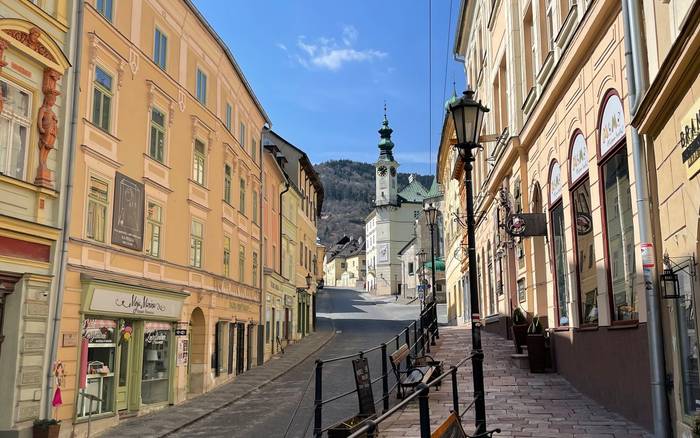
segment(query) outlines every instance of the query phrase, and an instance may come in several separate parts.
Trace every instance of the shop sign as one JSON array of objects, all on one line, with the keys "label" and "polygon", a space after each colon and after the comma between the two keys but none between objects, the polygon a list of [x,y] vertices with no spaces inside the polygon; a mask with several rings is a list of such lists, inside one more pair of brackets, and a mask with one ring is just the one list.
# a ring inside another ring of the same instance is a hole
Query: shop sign
[{"label": "shop sign", "polygon": [[607,101],[601,118],[600,127],[600,151],[602,157],[613,148],[625,135],[625,131],[623,105],[621,100],[617,94],[611,94]]},{"label": "shop sign", "polygon": [[562,185],[561,168],[559,163],[556,160],[553,165],[551,170],[550,183],[550,203],[553,203],[560,199],[562,195]]},{"label": "shop sign", "polygon": [[175,335],[178,336],[187,336],[187,329],[183,329],[179,328],[177,329],[175,329]]},{"label": "shop sign", "polygon": [[241,303],[235,302],[230,302],[229,304],[229,308],[236,311],[243,312],[249,312],[250,310],[249,306],[250,305]]},{"label": "shop sign", "polygon": [[284,305],[288,307],[293,306],[293,297],[288,295],[285,295],[284,298]]},{"label": "shop sign", "polygon": [[176,318],[180,316],[182,305],[181,301],[149,296],[144,294],[119,292],[106,289],[95,288],[90,306],[90,310],[95,311],[155,316],[159,317]]},{"label": "shop sign", "polygon": [[545,236],[547,235],[546,226],[546,215],[543,213],[519,213],[509,215],[506,219],[505,227],[508,234],[514,237],[522,237]]},{"label": "shop sign", "polygon": [[86,319],[83,324],[82,337],[86,339],[91,344],[111,344],[115,342],[116,321],[112,320],[108,320]]},{"label": "shop sign", "polygon": [[188,362],[188,340],[186,337],[182,337],[177,339],[177,345],[176,366],[186,366]]},{"label": "shop sign", "polygon": [[571,169],[570,173],[571,183],[574,183],[588,171],[588,165],[589,159],[587,146],[583,134],[579,133],[575,138],[571,153],[571,161],[570,165]]},{"label": "shop sign", "polygon": [[682,159],[688,168],[688,178],[691,178],[700,171],[700,110],[698,110],[695,115],[689,117],[689,121],[679,135],[680,139],[680,144],[682,151]]},{"label": "shop sign", "polygon": [[115,175],[114,207],[113,216],[112,243],[118,245],[141,252],[143,244],[144,202],[144,185],[118,172]]}]

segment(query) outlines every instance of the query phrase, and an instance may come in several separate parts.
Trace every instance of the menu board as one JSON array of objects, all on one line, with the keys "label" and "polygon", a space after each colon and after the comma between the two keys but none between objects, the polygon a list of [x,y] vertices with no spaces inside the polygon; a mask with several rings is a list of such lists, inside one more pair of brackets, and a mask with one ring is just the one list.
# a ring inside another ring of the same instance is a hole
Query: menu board
[{"label": "menu board", "polygon": [[370,416],[376,414],[369,369],[367,357],[352,360],[359,404],[359,414],[362,416]]}]

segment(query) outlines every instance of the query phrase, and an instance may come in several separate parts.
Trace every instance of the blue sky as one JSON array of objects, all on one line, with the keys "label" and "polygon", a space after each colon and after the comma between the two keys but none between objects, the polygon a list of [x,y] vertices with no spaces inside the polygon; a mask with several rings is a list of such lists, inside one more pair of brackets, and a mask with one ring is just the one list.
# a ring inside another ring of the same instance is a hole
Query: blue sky
[{"label": "blue sky", "polygon": [[[454,79],[460,92],[465,82],[462,66],[452,58],[454,31],[460,0],[432,0],[432,129],[429,129],[428,80],[428,0],[337,1],[303,0],[195,0],[196,5],[229,46],[271,119],[275,131],[305,151],[314,163],[343,158],[369,162],[376,160],[378,135],[385,99],[391,126],[394,130],[395,156],[404,172],[434,173],[434,163],[443,117],[444,95],[450,96]],[[448,41],[448,24],[451,29]]]}]

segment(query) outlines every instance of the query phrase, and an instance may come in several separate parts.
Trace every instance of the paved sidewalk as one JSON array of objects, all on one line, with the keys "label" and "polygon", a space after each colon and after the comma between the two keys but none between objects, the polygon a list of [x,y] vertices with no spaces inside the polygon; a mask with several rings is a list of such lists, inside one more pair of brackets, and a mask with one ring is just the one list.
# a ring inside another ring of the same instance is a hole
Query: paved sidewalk
[{"label": "paved sidewalk", "polygon": [[327,330],[313,333],[300,342],[289,346],[285,348],[285,354],[278,354],[264,364],[252,369],[237,377],[234,381],[220,386],[207,393],[174,406],[146,415],[123,421],[118,426],[101,433],[99,437],[134,437],[145,438],[165,436],[178,430],[227,406],[280,377],[325,346],[335,335],[335,331]]},{"label": "paved sidewalk", "polygon": [[[533,374],[517,367],[511,362],[510,355],[513,351],[513,342],[482,331],[482,340],[485,353],[484,372],[485,376],[487,421],[488,429],[501,428],[502,432],[493,437],[559,437],[563,438],[584,437],[652,437],[644,429],[603,407],[579,392],[558,374]],[[448,366],[461,360],[471,344],[471,332],[465,328],[441,327],[439,344],[433,351],[433,356],[445,361]],[[401,437],[420,437],[418,407],[416,401],[381,425],[380,429],[382,438]],[[448,377],[439,391],[431,390],[430,399],[430,416],[433,430],[447,417],[452,406],[451,383]],[[462,410],[471,402],[473,390],[471,368],[470,364],[458,371],[458,388]],[[474,432],[474,417],[472,408],[465,416],[463,423],[468,434]]]}]

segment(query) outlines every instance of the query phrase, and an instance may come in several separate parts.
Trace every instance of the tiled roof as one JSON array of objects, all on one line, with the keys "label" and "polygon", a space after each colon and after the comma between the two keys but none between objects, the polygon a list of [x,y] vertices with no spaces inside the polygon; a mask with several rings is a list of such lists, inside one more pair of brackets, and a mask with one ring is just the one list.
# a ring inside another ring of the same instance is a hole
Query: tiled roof
[{"label": "tiled roof", "polygon": [[403,189],[398,192],[398,195],[404,199],[409,202],[421,202],[428,195],[428,191],[417,179],[413,179],[410,183],[406,185]]}]

